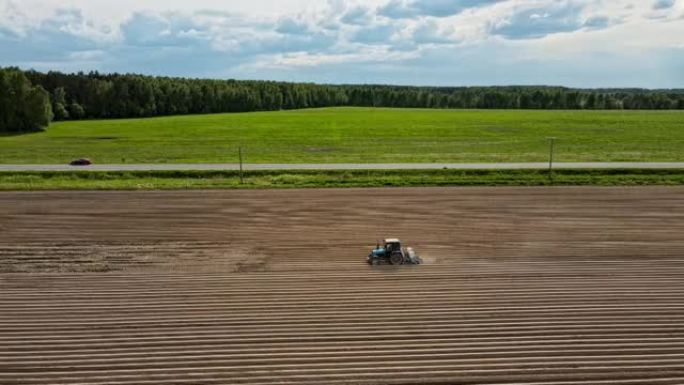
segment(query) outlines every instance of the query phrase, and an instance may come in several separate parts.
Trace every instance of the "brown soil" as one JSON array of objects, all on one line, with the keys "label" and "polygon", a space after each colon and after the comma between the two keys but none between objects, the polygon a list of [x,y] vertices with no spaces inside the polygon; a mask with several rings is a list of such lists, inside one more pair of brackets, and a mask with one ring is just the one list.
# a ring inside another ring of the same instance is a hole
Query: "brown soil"
[{"label": "brown soil", "polygon": [[[57,192],[0,194],[0,384],[399,384],[684,384],[684,188],[651,187],[647,188],[519,188],[142,192]],[[369,267],[363,260],[377,238],[399,236],[423,256],[427,265]]]}]

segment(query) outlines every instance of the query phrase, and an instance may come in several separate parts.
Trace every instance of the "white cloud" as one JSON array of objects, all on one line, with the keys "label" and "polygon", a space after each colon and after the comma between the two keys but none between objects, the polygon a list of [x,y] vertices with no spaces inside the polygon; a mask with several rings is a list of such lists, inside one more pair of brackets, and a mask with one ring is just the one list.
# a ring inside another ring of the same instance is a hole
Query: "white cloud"
[{"label": "white cloud", "polygon": [[[628,57],[629,61],[618,63],[639,70],[638,58],[661,64],[662,72],[679,62],[684,41],[684,1],[579,0],[251,0],[247,2],[234,0],[164,0],[0,0],[0,49],[5,53],[0,59],[0,65],[30,66],[40,69],[91,69],[190,76],[281,78],[325,79],[329,81],[374,81],[368,77],[395,83],[424,83],[440,67],[444,84],[459,84],[471,81],[464,68],[477,72],[489,66],[478,61],[519,64],[521,69],[510,73],[507,83],[516,83],[537,78],[538,74],[525,75],[523,63],[537,63],[528,70],[539,72],[546,62],[548,74],[572,72],[574,62],[594,63],[599,68],[608,67]],[[567,78],[580,84],[583,78],[562,75],[555,84],[567,84]],[[585,79],[594,79],[592,75],[575,69]],[[503,73],[491,73],[492,80],[507,76]],[[645,75],[643,85],[654,84]],[[675,82],[682,76],[672,73]],[[656,78],[660,83],[667,73]]]},{"label": "white cloud", "polygon": [[365,48],[360,51],[355,53],[333,54],[311,54],[307,52],[296,52],[285,54],[280,54],[266,57],[249,66],[244,66],[244,68],[278,68],[301,67],[311,67],[330,64],[357,63],[386,62],[392,62],[400,60],[414,59],[420,56],[417,52],[407,52],[393,51],[389,50],[385,47],[373,47],[371,48]]}]

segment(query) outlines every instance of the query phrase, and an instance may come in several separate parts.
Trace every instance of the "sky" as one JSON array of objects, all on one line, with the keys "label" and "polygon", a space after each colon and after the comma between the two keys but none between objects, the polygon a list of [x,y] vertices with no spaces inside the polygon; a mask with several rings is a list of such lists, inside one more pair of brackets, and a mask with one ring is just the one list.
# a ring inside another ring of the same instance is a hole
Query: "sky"
[{"label": "sky", "polygon": [[125,72],[184,77],[280,80],[297,82],[451,86],[488,85],[556,85],[587,88],[610,87],[684,88],[684,0],[298,0],[0,0],[0,65],[39,70]]}]

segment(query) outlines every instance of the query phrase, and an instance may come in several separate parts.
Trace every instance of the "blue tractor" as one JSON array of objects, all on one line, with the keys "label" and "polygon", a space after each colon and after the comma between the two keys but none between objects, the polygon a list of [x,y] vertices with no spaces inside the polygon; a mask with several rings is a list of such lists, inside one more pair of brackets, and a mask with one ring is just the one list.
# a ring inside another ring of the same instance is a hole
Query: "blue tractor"
[{"label": "blue tractor", "polygon": [[385,239],[382,247],[380,243],[370,253],[367,258],[367,262],[371,265],[389,264],[394,265],[410,264],[415,265],[420,264],[424,261],[418,256],[417,256],[413,249],[409,247],[403,248],[400,239]]}]

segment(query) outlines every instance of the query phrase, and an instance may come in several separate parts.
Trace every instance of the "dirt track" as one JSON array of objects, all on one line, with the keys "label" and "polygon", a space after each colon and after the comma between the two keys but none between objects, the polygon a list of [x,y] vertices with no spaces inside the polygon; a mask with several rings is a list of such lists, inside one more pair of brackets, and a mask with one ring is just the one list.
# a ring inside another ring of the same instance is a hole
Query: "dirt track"
[{"label": "dirt track", "polygon": [[[515,384],[683,384],[684,377],[684,188],[544,188],[161,192],[108,192],[0,193],[0,358],[0,384],[161,384],[380,383]],[[418,267],[369,267],[362,262],[375,239],[384,235],[400,237],[412,244],[429,263]]]}]

